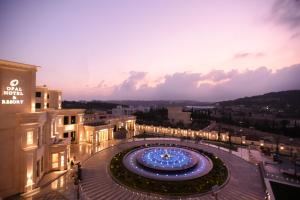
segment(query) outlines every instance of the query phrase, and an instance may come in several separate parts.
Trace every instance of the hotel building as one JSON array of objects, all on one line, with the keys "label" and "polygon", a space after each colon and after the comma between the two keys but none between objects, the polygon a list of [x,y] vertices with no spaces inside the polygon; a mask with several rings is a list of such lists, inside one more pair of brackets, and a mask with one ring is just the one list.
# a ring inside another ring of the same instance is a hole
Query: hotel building
[{"label": "hotel building", "polygon": [[36,86],[36,73],[40,67],[36,66],[8,61],[0,60],[0,158],[1,162],[0,169],[0,199],[16,194],[27,192],[37,187],[44,174],[56,170],[66,170],[69,168],[70,156],[70,147],[73,143],[88,142],[93,144],[97,144],[102,141],[113,139],[120,128],[124,127],[127,132],[134,134],[135,130],[135,118],[130,116],[110,118],[106,117],[104,123],[98,124],[96,119],[85,122],[84,121],[92,116],[85,116],[85,109],[62,109],[62,92],[58,90],[51,90],[44,86]]}]

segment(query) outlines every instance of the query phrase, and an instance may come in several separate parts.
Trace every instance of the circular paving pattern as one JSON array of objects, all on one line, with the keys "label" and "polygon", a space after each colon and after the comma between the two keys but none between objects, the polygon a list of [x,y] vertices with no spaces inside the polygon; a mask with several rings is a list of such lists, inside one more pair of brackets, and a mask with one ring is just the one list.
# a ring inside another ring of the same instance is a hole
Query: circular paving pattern
[{"label": "circular paving pattern", "polygon": [[146,192],[160,194],[160,195],[177,196],[193,195],[208,192],[215,186],[222,186],[226,181],[228,177],[228,173],[227,168],[221,160],[212,154],[199,149],[197,149],[181,145],[169,144],[147,144],[143,145],[137,146],[125,150],[116,154],[112,159],[110,165],[110,169],[111,175],[116,182],[136,190]]},{"label": "circular paving pattern", "polygon": [[142,147],[138,149],[135,149],[126,154],[123,159],[123,163],[126,168],[132,172],[148,178],[153,179],[169,181],[173,181],[188,180],[197,178],[206,174],[212,169],[213,165],[209,158],[195,151],[181,147],[156,146],[152,147]]},{"label": "circular paving pattern", "polygon": [[[265,196],[265,192],[260,175],[260,173],[257,166],[245,161],[233,154],[214,147],[202,144],[197,144],[190,142],[185,142],[170,140],[162,140],[156,139],[154,140],[144,140],[129,142],[111,147],[95,154],[89,159],[82,163],[82,177],[83,179],[80,184],[80,193],[83,199],[96,200],[113,200],[117,199],[124,200],[142,200],[165,199],[175,199],[173,194],[169,193],[170,196],[164,196],[146,192],[138,189],[138,186],[142,184],[147,184],[154,188],[163,187],[162,185],[155,185],[154,183],[160,182],[157,180],[139,179],[139,182],[136,182],[136,187],[128,187],[111,176],[111,162],[118,154],[120,159],[123,153],[128,153],[128,149],[132,150],[138,146],[147,145],[153,145],[158,143],[165,144],[170,146],[175,144],[187,146],[196,149],[201,149],[221,159],[226,165],[230,172],[228,182],[219,188],[218,193],[218,200],[262,200]],[[209,193],[204,193],[185,196],[180,196],[180,199],[199,200],[215,200],[215,198],[210,191]],[[194,184],[198,186],[199,191],[204,188],[205,184],[196,184],[194,180],[182,181]],[[180,187],[187,192],[191,191],[189,185],[179,184]],[[124,179],[130,178],[130,172],[125,176],[121,173],[119,175],[124,177]],[[212,179],[206,179],[206,174],[199,179],[205,179],[209,182]],[[174,184],[174,188],[179,186],[174,182],[168,181]],[[127,182],[133,182],[131,178]],[[115,171],[120,172],[116,167]],[[213,163],[216,161],[212,158]]]}]

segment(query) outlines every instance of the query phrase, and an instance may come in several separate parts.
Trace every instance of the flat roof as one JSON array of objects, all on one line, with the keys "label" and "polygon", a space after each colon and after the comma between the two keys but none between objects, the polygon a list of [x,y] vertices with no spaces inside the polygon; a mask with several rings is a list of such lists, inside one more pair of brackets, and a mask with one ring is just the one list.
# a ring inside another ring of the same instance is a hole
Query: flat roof
[{"label": "flat roof", "polygon": [[37,71],[40,66],[33,65],[27,64],[11,61],[0,59],[0,67],[4,67],[2,66],[6,67],[20,69],[24,69],[33,70]]},{"label": "flat roof", "polygon": [[46,90],[50,92],[52,91],[53,92],[62,92],[62,90],[54,89],[49,89],[48,86],[44,85],[40,85],[36,86],[36,89],[42,89]]}]

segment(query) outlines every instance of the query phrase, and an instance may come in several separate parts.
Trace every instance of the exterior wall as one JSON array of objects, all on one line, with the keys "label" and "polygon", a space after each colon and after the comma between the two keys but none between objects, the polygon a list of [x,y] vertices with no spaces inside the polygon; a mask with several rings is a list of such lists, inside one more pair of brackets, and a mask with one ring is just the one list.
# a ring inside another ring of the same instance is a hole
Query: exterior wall
[{"label": "exterior wall", "polygon": [[[56,130],[56,134],[57,134],[59,138],[70,138],[72,143],[78,143],[82,141],[84,141],[85,134],[84,133],[84,110],[82,109],[64,109],[60,110],[57,110],[58,116],[56,119],[57,126]],[[75,117],[75,122],[72,122],[72,116]],[[69,122],[65,123],[65,118],[69,119],[67,121]],[[67,132],[68,133],[68,137],[66,137]]]},{"label": "exterior wall", "polygon": [[105,112],[101,112],[97,111],[99,112],[86,114],[84,116],[84,122],[87,123],[91,123],[100,122],[104,121],[107,117],[107,113]]},{"label": "exterior wall", "polygon": [[[219,140],[223,142],[229,142],[230,139],[233,144],[244,145],[253,145],[259,147],[266,147],[270,148],[274,150],[276,149],[276,144],[268,143],[267,143],[263,140],[256,141],[254,140],[247,140],[245,136],[229,136],[229,133],[221,133],[219,134],[215,131],[201,131],[203,130],[196,131],[184,129],[179,129],[167,127],[163,127],[150,125],[142,125],[136,124],[136,133],[139,134],[146,132],[149,133],[153,133],[162,134],[166,136],[172,136],[196,138],[197,137],[209,140],[213,140],[214,141]],[[279,148],[279,152],[283,154],[291,154],[291,150],[294,153],[300,153],[300,147],[280,143],[278,146]]]},{"label": "exterior wall", "polygon": [[116,106],[118,107],[112,109],[112,115],[117,116],[123,116],[123,115],[127,116],[132,115],[136,112],[139,111],[144,112],[148,112],[150,111],[150,107],[146,107],[142,106],[134,107],[135,106],[124,107],[120,105]]},{"label": "exterior wall", "polygon": [[84,125],[85,132],[85,136],[84,141],[87,142],[97,145],[101,142],[106,141],[113,139],[113,126],[111,125],[92,126],[90,126]]},{"label": "exterior wall", "polygon": [[[48,88],[45,86],[39,86],[41,87],[36,87],[36,91],[35,95],[36,100],[35,109],[38,111],[44,110],[49,108],[48,97],[49,97],[48,94]],[[41,94],[40,98],[39,96],[38,98],[36,93],[40,93]],[[40,108],[37,106],[40,105]]]},{"label": "exterior wall", "polygon": [[[43,107],[36,112],[35,107],[36,93],[36,74],[37,66],[23,64],[0,60],[0,153],[1,163],[0,168],[0,199],[19,193],[27,192],[34,189],[45,173],[54,170],[62,170],[68,167],[67,159],[69,154],[69,148],[70,142],[64,139],[60,139],[57,124],[59,118],[59,114],[58,110],[52,109],[47,109],[47,103],[50,102],[49,108],[51,104],[51,91],[46,88],[40,88],[44,93],[37,101],[42,103],[42,107],[46,104],[46,109]],[[59,152],[59,168],[53,168],[52,163],[52,154]],[[47,94],[50,91],[50,101]],[[56,91],[57,96],[62,94]],[[54,94],[52,97],[56,98]]]},{"label": "exterior wall", "polygon": [[[35,75],[37,68],[36,66],[28,65],[0,60],[0,136],[0,156],[1,160],[0,171],[0,197],[4,197],[25,190],[24,186],[26,178],[25,174],[27,169],[26,168],[26,160],[30,161],[34,159],[34,154],[31,152],[24,152],[20,146],[24,141],[24,127],[20,126],[16,113],[34,111],[34,102],[35,100],[33,96],[35,89],[35,81],[36,77]],[[33,124],[31,127],[33,134],[36,134],[37,129]],[[17,92],[19,93],[12,93]]]},{"label": "exterior wall", "polygon": [[[84,127],[83,141],[94,144],[99,144],[99,142],[114,139],[114,130],[117,131],[122,128],[124,128],[128,131],[129,135],[126,137],[132,137],[135,133],[135,117],[131,116],[113,117],[114,118],[109,117],[105,119],[102,118],[101,121],[107,124],[102,125],[97,125],[97,123],[93,123],[92,119],[96,120],[93,122],[98,122],[98,118],[97,117],[93,117],[90,113],[87,117],[89,118],[88,123],[85,124]],[[96,116],[98,116],[97,113]]]},{"label": "exterior wall", "polygon": [[62,103],[62,92],[57,90],[50,90],[48,91],[49,93],[49,104],[50,108],[59,109],[63,108],[62,107],[61,105]]},{"label": "exterior wall", "polygon": [[[45,86],[37,86],[36,89],[35,97],[36,101],[36,110],[41,111],[39,110],[54,109],[61,109],[62,96],[62,92],[58,90],[50,90]],[[38,109],[37,104],[40,104],[41,107],[39,108]],[[40,93],[40,96],[37,96],[37,93]]]},{"label": "exterior wall", "polygon": [[168,107],[168,117],[169,119],[172,123],[176,123],[181,121],[185,124],[191,123],[191,113],[189,112],[183,112],[182,109],[184,108],[180,107]]}]

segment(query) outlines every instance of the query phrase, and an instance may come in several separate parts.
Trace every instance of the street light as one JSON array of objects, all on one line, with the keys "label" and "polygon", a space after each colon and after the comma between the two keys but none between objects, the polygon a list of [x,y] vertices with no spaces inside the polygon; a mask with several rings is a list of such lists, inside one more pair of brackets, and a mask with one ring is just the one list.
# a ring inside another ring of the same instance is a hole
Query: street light
[{"label": "street light", "polygon": [[215,198],[215,200],[218,200],[218,194],[219,186],[218,185],[214,185],[212,188],[212,196],[216,197]]}]

